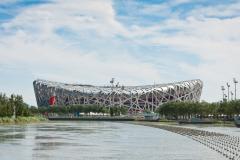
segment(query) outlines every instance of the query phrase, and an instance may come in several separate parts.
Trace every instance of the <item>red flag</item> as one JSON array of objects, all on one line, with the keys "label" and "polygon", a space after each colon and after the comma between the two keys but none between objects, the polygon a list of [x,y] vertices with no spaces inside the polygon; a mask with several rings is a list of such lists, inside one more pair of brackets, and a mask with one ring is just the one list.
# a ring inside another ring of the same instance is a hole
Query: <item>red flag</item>
[{"label": "red flag", "polygon": [[55,96],[51,96],[49,100],[49,105],[52,106],[55,104],[56,100]]}]

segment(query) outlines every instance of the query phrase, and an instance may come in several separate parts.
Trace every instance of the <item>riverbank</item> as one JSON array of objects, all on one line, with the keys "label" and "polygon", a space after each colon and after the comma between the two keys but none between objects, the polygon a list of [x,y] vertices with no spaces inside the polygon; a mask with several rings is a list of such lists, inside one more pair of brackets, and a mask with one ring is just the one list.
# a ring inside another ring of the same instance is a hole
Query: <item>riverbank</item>
[{"label": "riverbank", "polygon": [[59,117],[48,117],[48,120],[53,121],[134,121],[134,118],[128,117],[117,117],[101,116],[90,116],[74,117],[61,117],[57,116]]},{"label": "riverbank", "polygon": [[37,123],[47,121],[47,119],[43,117],[37,116],[31,116],[29,117],[18,117],[14,119],[15,118],[9,117],[0,117],[0,125],[3,124],[20,124],[33,123]]},{"label": "riverbank", "polygon": [[145,122],[153,124],[172,125],[177,125],[175,126],[182,125],[206,125],[211,126],[230,127],[235,127],[235,125],[233,121],[226,121],[214,120],[210,123],[196,123],[198,124],[192,123],[186,123],[179,124],[179,122],[175,120],[170,120],[162,119],[158,121],[154,121],[149,120],[139,119],[135,117],[131,117],[127,116],[128,117],[112,116],[114,117],[106,116],[50,116],[49,115],[48,120],[53,121],[133,121],[136,123],[143,123]]},{"label": "riverbank", "polygon": [[203,126],[220,127],[236,127],[233,121],[217,121],[211,124],[180,124],[176,121],[171,121],[173,120],[169,121],[165,120],[161,121],[161,120],[157,122],[140,121],[136,121],[126,122],[130,124],[142,125],[149,126],[153,126],[157,127],[159,125],[163,125],[180,126]]}]

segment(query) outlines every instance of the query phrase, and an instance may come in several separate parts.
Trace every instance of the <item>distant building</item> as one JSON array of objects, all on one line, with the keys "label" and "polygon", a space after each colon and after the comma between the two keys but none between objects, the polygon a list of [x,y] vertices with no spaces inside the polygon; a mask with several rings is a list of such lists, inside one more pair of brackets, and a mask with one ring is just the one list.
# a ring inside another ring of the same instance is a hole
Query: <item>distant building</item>
[{"label": "distant building", "polygon": [[67,105],[86,104],[97,104],[111,107],[114,106],[124,106],[129,108],[129,111],[135,111],[148,110],[153,111],[157,108],[162,104],[171,101],[199,101],[201,94],[203,86],[203,82],[200,80],[194,80],[178,82],[174,83],[162,84],[151,85],[135,86],[121,86],[117,85],[107,86],[96,86],[90,85],[72,84],[68,84],[43,80],[38,79],[33,82],[34,89],[38,106],[40,107],[52,105],[63,106]]}]

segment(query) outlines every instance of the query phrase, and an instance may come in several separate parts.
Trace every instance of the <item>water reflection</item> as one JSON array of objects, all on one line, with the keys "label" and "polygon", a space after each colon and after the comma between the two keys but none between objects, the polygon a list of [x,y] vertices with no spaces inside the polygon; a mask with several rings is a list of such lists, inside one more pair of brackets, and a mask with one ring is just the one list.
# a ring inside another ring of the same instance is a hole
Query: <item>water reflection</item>
[{"label": "water reflection", "polygon": [[6,141],[11,141],[12,143],[13,144],[14,144],[13,141],[16,141],[20,139],[24,139],[25,137],[24,131],[25,133],[25,127],[21,126],[11,125],[13,126],[1,126],[0,129],[0,143],[2,143]]},{"label": "water reflection", "polygon": [[34,159],[41,160],[70,159],[78,160],[79,159],[127,159],[136,160],[143,159],[170,160],[175,159],[179,160],[192,159],[206,160],[223,159],[223,157],[217,153],[192,140],[182,136],[155,128],[118,123],[104,122],[50,122],[52,123],[35,124],[23,126],[0,126],[0,150],[1,160],[13,160],[11,159],[26,160]]}]

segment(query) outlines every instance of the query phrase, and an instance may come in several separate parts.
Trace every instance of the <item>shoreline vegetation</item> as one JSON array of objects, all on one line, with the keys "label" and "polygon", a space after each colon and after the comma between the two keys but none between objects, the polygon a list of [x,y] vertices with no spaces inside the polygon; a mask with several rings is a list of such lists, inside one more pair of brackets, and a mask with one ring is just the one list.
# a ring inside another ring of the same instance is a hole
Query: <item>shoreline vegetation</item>
[{"label": "shoreline vegetation", "polygon": [[113,106],[115,107],[108,107],[100,105],[94,104],[88,105],[84,104],[86,105],[75,105],[57,106],[58,105],[47,107],[42,107],[35,110],[32,110],[33,113],[38,114],[46,114],[44,113],[63,115],[70,115],[78,117],[83,115],[88,116],[92,114],[105,115],[111,116],[111,117],[123,115],[127,115],[128,113],[128,109],[125,107]]},{"label": "shoreline vegetation", "polygon": [[44,117],[40,116],[30,116],[28,117],[15,117],[17,118],[9,117],[0,117],[0,125],[7,124],[21,124],[36,123],[45,122],[48,120]]},{"label": "shoreline vegetation", "polygon": [[233,121],[235,116],[239,116],[240,114],[240,100],[231,100],[233,101],[228,101],[212,103],[204,102],[170,102],[162,104],[156,111],[160,116],[166,119],[180,120],[184,119],[199,118],[203,119],[206,118],[219,121]]},{"label": "shoreline vegetation", "polygon": [[[9,124],[28,123],[32,123],[46,121],[48,116],[59,116],[80,117],[88,116],[90,117],[95,115],[99,116],[120,117],[134,117],[135,121],[140,121],[144,120],[144,114],[146,113],[151,115],[153,112],[146,110],[128,112],[128,109],[125,107],[115,106],[111,107],[103,106],[95,104],[89,105],[76,105],[56,106],[58,105],[42,107],[38,108],[33,106],[30,106],[24,102],[22,96],[12,94],[9,98],[4,94],[0,93],[0,124]],[[159,123],[168,124],[178,124],[178,120],[189,120],[193,118],[206,119],[213,121],[213,126],[220,125],[234,126],[233,120],[234,116],[239,116],[240,112],[240,100],[236,100],[227,102],[227,101],[215,103],[201,102],[169,102],[162,105],[158,107],[154,114],[159,116]]]},{"label": "shoreline vegetation", "polygon": [[15,95],[13,94],[8,97],[4,94],[0,93],[0,125],[5,124],[19,124],[34,123],[46,121],[48,120],[45,117],[40,114],[34,112],[35,110],[39,110],[36,107],[32,106],[30,106],[24,102],[22,96],[20,95]]}]

